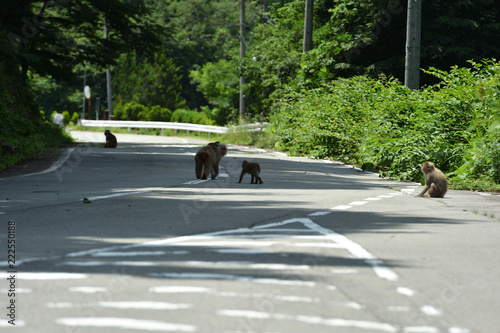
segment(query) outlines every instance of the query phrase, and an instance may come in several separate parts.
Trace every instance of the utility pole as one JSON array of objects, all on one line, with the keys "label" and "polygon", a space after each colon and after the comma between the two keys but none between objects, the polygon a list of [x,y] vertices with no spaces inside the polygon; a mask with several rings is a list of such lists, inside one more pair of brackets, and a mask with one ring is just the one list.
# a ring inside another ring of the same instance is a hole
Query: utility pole
[{"label": "utility pole", "polygon": [[405,68],[405,85],[407,88],[416,90],[420,88],[420,58],[421,36],[421,20],[422,0],[408,0],[407,19],[406,47]]},{"label": "utility pole", "polygon": [[314,0],[306,0],[305,9],[304,35],[303,42],[303,53],[307,53],[312,47],[312,43],[313,23],[313,14]]},{"label": "utility pole", "polygon": [[[241,62],[242,64],[245,57],[245,0],[240,0],[240,52]],[[240,81],[239,104],[239,117],[240,121],[245,121],[245,113],[246,107],[245,102],[245,96],[243,90],[243,88],[245,81],[243,74],[243,69],[240,65]]]},{"label": "utility pole", "polygon": [[[106,71],[107,91],[108,111],[108,117],[109,121],[114,119],[113,110],[112,96],[111,77],[111,70],[109,65],[107,65]],[[104,35],[105,39],[108,39],[108,29],[105,15],[104,18]]]}]

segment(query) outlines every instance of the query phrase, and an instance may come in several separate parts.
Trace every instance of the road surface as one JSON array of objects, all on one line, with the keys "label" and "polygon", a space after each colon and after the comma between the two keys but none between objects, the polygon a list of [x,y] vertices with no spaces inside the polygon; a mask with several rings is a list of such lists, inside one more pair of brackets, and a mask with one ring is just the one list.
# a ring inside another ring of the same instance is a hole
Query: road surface
[{"label": "road surface", "polygon": [[[500,197],[452,190],[442,199],[415,198],[419,185],[390,181],[336,162],[289,157],[281,153],[246,147],[230,146],[218,180],[195,180],[193,156],[204,140],[118,135],[119,148],[101,149],[91,145],[82,145],[65,151],[53,167],[23,176],[0,177],[1,263],[0,303],[3,310],[0,326],[6,332],[305,332],[500,332],[499,204]],[[243,159],[261,163],[263,185],[250,184],[249,174],[237,184]],[[102,141],[101,137],[89,138],[87,134],[76,132],[81,141]]]}]

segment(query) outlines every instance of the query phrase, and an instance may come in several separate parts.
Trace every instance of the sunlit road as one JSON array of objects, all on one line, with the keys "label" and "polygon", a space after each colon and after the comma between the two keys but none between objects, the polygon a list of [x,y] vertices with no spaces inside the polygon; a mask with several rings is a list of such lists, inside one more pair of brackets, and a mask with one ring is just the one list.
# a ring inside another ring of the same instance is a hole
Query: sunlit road
[{"label": "sunlit road", "polygon": [[[388,181],[339,163],[288,157],[284,154],[243,147],[230,147],[217,180],[195,180],[193,156],[202,141],[148,144],[124,140],[117,149],[102,149],[83,145],[69,152],[66,161],[50,172],[0,180],[1,261],[0,305],[3,310],[0,322],[1,331],[32,332],[332,332],[500,332],[500,264],[500,221],[493,213],[500,204],[499,197],[451,190],[444,199],[415,198],[416,184]],[[243,159],[261,163],[263,184],[254,186],[247,174],[241,184],[237,183]],[[15,242],[16,260],[8,262],[8,244]]]}]

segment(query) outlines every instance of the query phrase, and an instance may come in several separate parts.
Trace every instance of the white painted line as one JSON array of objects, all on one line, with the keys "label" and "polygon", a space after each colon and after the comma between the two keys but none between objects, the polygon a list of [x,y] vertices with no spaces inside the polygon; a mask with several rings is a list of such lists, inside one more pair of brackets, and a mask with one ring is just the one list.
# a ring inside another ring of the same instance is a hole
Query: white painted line
[{"label": "white painted line", "polygon": [[145,267],[154,266],[158,264],[154,262],[142,261],[63,261],[65,262],[58,263],[57,266],[67,265],[68,266],[92,267],[105,266],[130,266]]},{"label": "white painted line", "polygon": [[313,212],[315,213],[308,214],[308,216],[321,216],[331,214],[331,212],[325,211],[319,211],[317,212]]},{"label": "white painted line", "polygon": [[[91,256],[98,257],[111,257],[132,256],[148,256],[163,255],[167,254],[167,251],[132,251],[128,252],[108,252],[96,253]],[[173,253],[168,253],[171,254]]]},{"label": "white painted line", "polygon": [[317,242],[319,243],[294,243],[288,244],[289,246],[300,247],[310,247],[329,248],[343,248],[341,245],[333,243],[321,243]]},{"label": "white painted line", "polygon": [[311,324],[321,324],[326,326],[339,327],[348,327],[357,328],[387,332],[397,332],[398,328],[392,325],[384,323],[367,321],[352,320],[340,319],[327,319],[319,317],[313,316],[298,316],[297,319],[298,321]]},{"label": "white painted line", "polygon": [[161,278],[184,279],[196,279],[205,280],[207,279],[220,280],[249,281],[252,280],[252,276],[244,276],[229,274],[205,273],[198,273],[192,272],[194,273],[180,272],[176,272],[172,273],[149,273],[148,275],[152,277]]},{"label": "white painted line", "polygon": [[106,292],[108,288],[100,287],[81,286],[79,287],[70,287],[69,290],[71,292],[88,293],[90,294],[95,293],[99,293]]},{"label": "white painted line", "polygon": [[352,208],[352,206],[345,205],[341,205],[339,206],[337,206],[329,209],[333,210],[346,210]]},{"label": "white painted line", "polygon": [[233,317],[241,317],[255,319],[270,319],[272,315],[270,313],[257,311],[245,310],[239,310],[225,309],[223,310],[218,310],[217,313],[219,315]]},{"label": "white painted line", "polygon": [[410,296],[410,297],[414,295],[415,293],[414,291],[408,288],[404,287],[398,287],[397,290],[397,292],[403,295]]},{"label": "white painted line", "polygon": [[125,196],[139,194],[149,193],[152,191],[148,190],[143,190],[145,191],[136,191],[130,192],[118,193],[107,195],[102,196],[88,197],[87,199],[92,202],[93,201],[112,198]]},{"label": "white painted line", "polygon": [[204,180],[200,179],[199,180],[195,180],[184,183],[182,184],[185,185],[194,185],[206,182],[209,180],[207,179]]},{"label": "white painted line", "polygon": [[382,200],[382,198],[378,198],[371,197],[367,198],[366,198],[362,200],[369,201],[375,201]]},{"label": "white painted line", "polygon": [[235,254],[252,254],[250,255],[259,254],[271,254],[275,252],[264,251],[249,249],[241,248],[243,249],[222,249],[212,250],[212,252],[220,253]]},{"label": "white painted line", "polygon": [[110,308],[127,309],[157,310],[170,310],[187,309],[192,308],[192,304],[176,303],[159,302],[151,301],[130,301],[126,302],[99,302],[98,305],[102,307]]},{"label": "white painted line", "polygon": [[196,326],[190,325],[169,323],[150,320],[141,320],[125,318],[99,317],[89,317],[87,318],[84,317],[80,318],[63,318],[57,319],[57,323],[71,327],[112,327],[124,329],[133,329],[143,331],[162,331],[185,332],[193,332],[197,330]]},{"label": "white painted line", "polygon": [[261,312],[259,311],[245,310],[229,309],[217,310],[217,314],[224,316],[245,318],[252,319],[273,319],[291,321],[296,321],[304,323],[336,327],[344,327],[357,328],[387,332],[397,332],[398,328],[389,324],[377,322],[353,320],[349,320],[337,318],[332,319],[328,318],[324,318],[317,316],[306,316],[304,315],[294,316],[286,314]]},{"label": "white painted line", "polygon": [[439,333],[440,331],[436,327],[424,326],[414,326],[410,327],[405,327],[403,331],[405,333]]},{"label": "white painted line", "polygon": [[[41,272],[18,272],[18,276],[19,280],[54,280],[77,279],[83,279],[87,277],[87,275],[78,273],[67,273],[61,272],[63,273]],[[4,279],[8,277],[7,273],[0,273],[0,279]]]},{"label": "white painted line", "polygon": [[346,237],[333,231],[334,230],[327,229],[315,223],[309,219],[300,219],[304,225],[326,236],[327,238],[340,245],[350,252],[355,257],[363,260],[372,267],[372,268],[379,277],[391,281],[396,281],[398,278],[397,274],[384,265],[382,261],[366,250],[360,245],[352,241]]},{"label": "white painted line", "polygon": [[52,166],[45,170],[39,172],[21,175],[7,178],[0,178],[0,181],[10,179],[26,177],[45,174],[52,172],[56,170],[63,165],[71,154],[76,148],[77,147],[71,147],[73,148],[68,148],[63,154],[56,162],[52,164]]},{"label": "white painted line", "polygon": [[349,205],[354,206],[358,206],[363,205],[368,203],[368,201],[355,201],[348,204]]},{"label": "white painted line", "polygon": [[150,287],[147,291],[154,293],[204,293],[213,292],[213,289],[208,288],[204,287],[188,286],[159,286],[155,287]]},{"label": "white painted line", "polygon": [[423,313],[429,316],[438,316],[442,315],[442,310],[437,309],[431,305],[425,305],[420,308],[420,309]]}]

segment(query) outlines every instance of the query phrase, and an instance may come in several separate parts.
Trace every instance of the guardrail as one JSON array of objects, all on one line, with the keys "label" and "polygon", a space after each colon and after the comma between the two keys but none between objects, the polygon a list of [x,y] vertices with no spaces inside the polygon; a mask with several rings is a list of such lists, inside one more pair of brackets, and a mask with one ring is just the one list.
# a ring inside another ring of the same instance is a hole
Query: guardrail
[{"label": "guardrail", "polygon": [[162,130],[162,134],[164,129],[174,129],[176,134],[178,130],[185,130],[189,134],[191,131],[196,132],[203,132],[220,134],[224,134],[234,128],[245,131],[259,131],[265,129],[266,123],[247,124],[235,126],[230,128],[218,126],[204,125],[188,123],[166,122],[142,121],[97,120],[86,120],[84,119],[79,121],[80,126],[89,127],[128,128],[129,132],[131,128],[157,128]]}]

